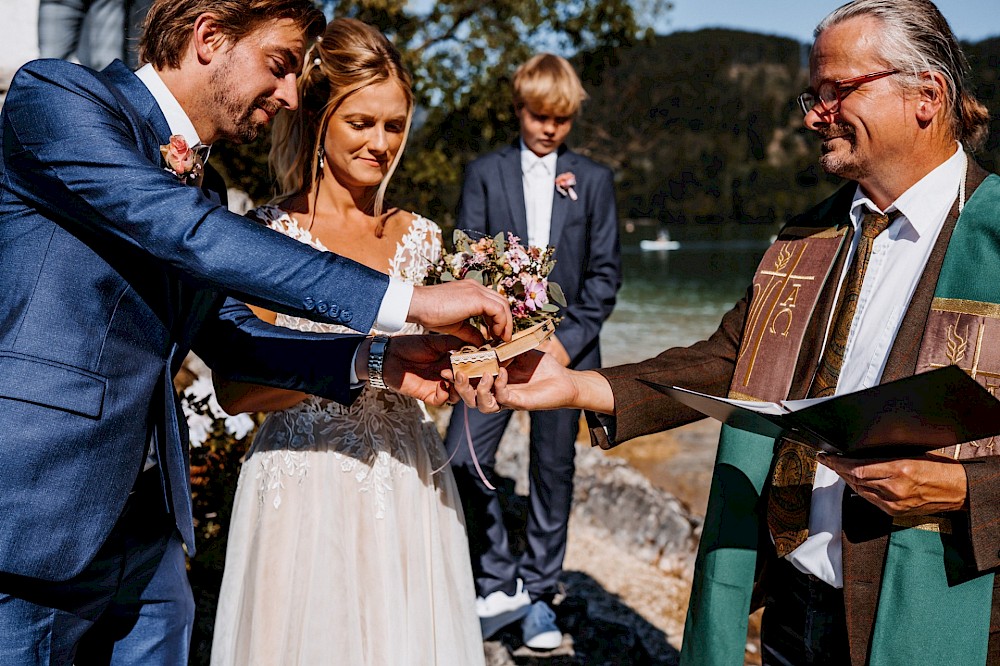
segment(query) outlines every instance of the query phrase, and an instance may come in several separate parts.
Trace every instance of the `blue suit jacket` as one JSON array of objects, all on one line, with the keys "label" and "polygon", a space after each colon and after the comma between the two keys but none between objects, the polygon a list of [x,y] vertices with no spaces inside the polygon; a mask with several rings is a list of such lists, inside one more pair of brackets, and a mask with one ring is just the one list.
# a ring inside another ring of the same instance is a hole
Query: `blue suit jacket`
[{"label": "blue suit jacket", "polygon": [[233,299],[223,306],[223,293],[276,310],[369,331],[387,285],[386,276],[329,253],[319,252],[229,211],[164,171],[158,145],[167,143],[170,129],[146,87],[119,61],[100,73],[57,60],[30,62],[15,75],[0,120],[0,571],[52,580],[66,580],[84,569],[106,539],[119,516],[151,442],[155,444],[168,503],[189,549],[193,550],[186,431],[171,380],[190,347],[215,369],[236,379],[304,390],[343,402],[350,402],[349,365],[361,336],[331,336],[298,333],[266,325]]},{"label": "blue suit jacket", "polygon": [[[554,193],[549,244],[555,247],[556,265],[549,277],[563,289],[569,306],[559,312],[563,318],[555,334],[571,358],[571,368],[586,369],[600,367],[599,332],[602,324],[612,311],[621,282],[620,248],[612,172],[606,167],[561,146],[558,152],[556,174],[572,172],[576,178],[575,191],[579,198],[575,201],[558,193]],[[511,232],[527,243],[528,235],[520,156],[520,141],[473,161],[467,166],[456,227],[493,236],[500,232]]]}]

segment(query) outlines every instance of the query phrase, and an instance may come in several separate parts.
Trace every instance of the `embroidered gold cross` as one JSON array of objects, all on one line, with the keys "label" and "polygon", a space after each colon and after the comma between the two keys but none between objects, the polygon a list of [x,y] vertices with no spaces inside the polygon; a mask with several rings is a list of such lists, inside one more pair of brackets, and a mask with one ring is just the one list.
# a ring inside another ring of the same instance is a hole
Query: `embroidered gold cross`
[{"label": "embroidered gold cross", "polygon": [[[746,373],[742,380],[743,387],[749,384],[764,337],[767,332],[785,337],[791,328],[794,317],[794,310],[801,281],[812,281],[816,277],[812,275],[800,275],[795,272],[810,243],[804,242],[796,256],[789,248],[789,243],[782,246],[774,262],[774,270],[760,270],[760,275],[769,277],[767,285],[754,284],[754,290],[761,292],[752,301],[748,315],[748,335],[744,338],[739,357],[750,351],[751,357],[746,367]],[[765,308],[767,311],[763,318],[763,325],[758,325]],[[786,319],[783,326],[779,323],[782,318]]]}]

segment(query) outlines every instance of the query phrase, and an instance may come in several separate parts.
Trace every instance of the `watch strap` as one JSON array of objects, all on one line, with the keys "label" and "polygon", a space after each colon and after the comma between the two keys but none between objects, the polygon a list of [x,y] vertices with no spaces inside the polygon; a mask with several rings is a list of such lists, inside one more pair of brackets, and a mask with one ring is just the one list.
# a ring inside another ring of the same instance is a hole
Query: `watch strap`
[{"label": "watch strap", "polygon": [[373,337],[369,350],[368,361],[367,365],[368,369],[368,381],[369,385],[375,388],[383,390],[388,388],[384,381],[383,372],[384,359],[389,340],[387,336],[377,335]]}]

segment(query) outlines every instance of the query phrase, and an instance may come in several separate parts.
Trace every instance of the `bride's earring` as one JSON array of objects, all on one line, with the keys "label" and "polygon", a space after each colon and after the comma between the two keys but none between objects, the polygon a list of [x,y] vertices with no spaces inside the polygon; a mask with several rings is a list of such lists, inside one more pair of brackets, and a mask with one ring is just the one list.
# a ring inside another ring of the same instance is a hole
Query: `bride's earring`
[{"label": "bride's earring", "polygon": [[321,172],[324,170],[325,160],[324,161],[325,152],[322,145],[317,149],[318,157],[318,171]]}]

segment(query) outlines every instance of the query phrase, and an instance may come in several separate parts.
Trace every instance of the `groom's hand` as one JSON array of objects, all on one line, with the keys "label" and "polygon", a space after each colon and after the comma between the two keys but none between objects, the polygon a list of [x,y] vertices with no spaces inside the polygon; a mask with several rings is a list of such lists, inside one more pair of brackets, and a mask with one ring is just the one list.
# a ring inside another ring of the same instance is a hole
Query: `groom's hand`
[{"label": "groom's hand", "polygon": [[509,341],[513,330],[512,318],[509,305],[505,297],[472,280],[461,280],[430,286],[415,286],[407,318],[408,322],[417,323],[427,329],[460,337],[465,342],[478,346],[484,342],[482,334],[467,322],[470,317],[480,316],[485,320],[491,337]]},{"label": "groom's hand", "polygon": [[[398,392],[418,399],[432,405],[440,405],[446,402],[449,396],[449,385],[442,380],[442,371],[450,366],[450,351],[461,348],[464,343],[460,338],[448,335],[404,335],[391,337],[387,346],[383,362],[383,380],[389,388]],[[359,348],[359,354],[364,353],[367,359],[367,342],[365,348]]]}]

